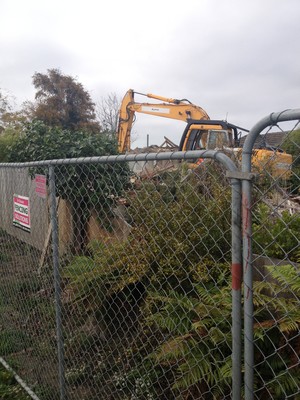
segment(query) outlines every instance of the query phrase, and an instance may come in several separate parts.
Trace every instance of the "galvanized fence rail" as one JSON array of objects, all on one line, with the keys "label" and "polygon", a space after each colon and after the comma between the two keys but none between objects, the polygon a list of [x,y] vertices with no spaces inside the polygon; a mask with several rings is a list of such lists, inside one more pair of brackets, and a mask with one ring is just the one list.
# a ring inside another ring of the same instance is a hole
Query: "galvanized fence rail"
[{"label": "galvanized fence rail", "polygon": [[[250,180],[243,180],[242,185],[243,199],[242,203],[243,223],[244,306],[244,316],[245,400],[263,397],[299,399],[300,395],[300,367],[299,356],[300,352],[299,297],[300,276],[299,272],[300,254],[299,240],[300,210],[299,204],[300,186],[300,135],[299,130],[300,108],[270,114],[258,122],[251,130],[243,146],[242,171],[247,174],[253,170],[253,151],[256,141],[263,131],[266,142],[270,136],[273,128],[284,134],[274,150],[274,157],[264,161],[258,173],[258,178],[254,183]],[[292,153],[293,157],[288,176],[283,172],[274,175],[273,162],[281,147]],[[262,326],[267,327],[262,331],[272,347],[267,353],[260,347]],[[269,380],[258,378],[263,365]],[[288,130],[280,126],[281,122],[293,121]],[[264,313],[267,317],[262,318],[258,312],[259,306],[263,308]],[[253,280],[263,281],[260,285]]]},{"label": "galvanized fence rail", "polygon": [[[221,399],[300,398],[299,263],[300,256],[299,241],[300,217],[297,201],[299,194],[299,144],[296,127],[283,136],[283,147],[296,150],[288,175],[274,174],[274,160],[268,158],[255,172],[247,160],[257,136],[265,127],[300,118],[300,112],[293,110],[270,117],[251,131],[244,147],[243,160],[221,151],[202,151],[112,156],[65,160],[49,160],[29,163],[0,165],[0,201],[3,206],[0,215],[0,251],[1,269],[0,292],[0,363],[13,371],[31,397],[37,399],[104,399]],[[200,158],[205,160],[195,168],[195,161]]]}]

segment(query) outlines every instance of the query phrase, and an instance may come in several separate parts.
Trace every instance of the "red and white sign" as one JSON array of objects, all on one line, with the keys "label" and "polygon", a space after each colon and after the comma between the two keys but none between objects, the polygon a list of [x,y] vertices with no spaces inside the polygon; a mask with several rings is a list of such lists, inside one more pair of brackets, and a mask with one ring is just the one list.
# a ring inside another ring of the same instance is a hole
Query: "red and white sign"
[{"label": "red and white sign", "polygon": [[27,197],[14,194],[13,199],[13,224],[18,227],[29,232],[30,230],[30,211],[29,198]]},{"label": "red and white sign", "polygon": [[46,176],[44,175],[35,175],[35,191],[36,193],[39,197],[46,198],[47,193],[46,180]]}]

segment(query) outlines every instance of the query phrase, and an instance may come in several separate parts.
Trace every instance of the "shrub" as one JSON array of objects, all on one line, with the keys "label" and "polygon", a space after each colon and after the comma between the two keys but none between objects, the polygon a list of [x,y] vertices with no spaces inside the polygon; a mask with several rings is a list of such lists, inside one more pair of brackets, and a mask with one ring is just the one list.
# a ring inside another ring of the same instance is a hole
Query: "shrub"
[{"label": "shrub", "polygon": [[254,252],[258,254],[264,253],[266,255],[270,257],[275,257],[283,259],[289,258],[292,261],[298,261],[299,253],[300,221],[300,216],[296,214],[292,215],[287,211],[283,211],[282,215],[274,215],[268,206],[264,204],[259,204],[254,212],[253,229],[253,244]]}]

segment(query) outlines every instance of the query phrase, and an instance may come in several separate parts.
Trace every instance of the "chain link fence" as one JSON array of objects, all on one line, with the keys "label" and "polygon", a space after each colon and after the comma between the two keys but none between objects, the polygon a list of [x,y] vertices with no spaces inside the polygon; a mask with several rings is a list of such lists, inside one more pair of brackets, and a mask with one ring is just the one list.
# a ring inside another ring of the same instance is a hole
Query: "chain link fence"
[{"label": "chain link fence", "polygon": [[[60,399],[89,400],[237,399],[300,399],[300,376],[299,239],[300,221],[299,206],[299,138],[293,128],[276,147],[275,156],[283,146],[294,154],[288,173],[274,173],[274,159],[269,158],[253,167],[256,177],[252,184],[250,171],[240,172],[241,158],[233,160],[222,151],[202,151],[118,156],[9,165],[0,165],[0,192],[1,212],[0,251],[1,269],[0,292],[0,362],[14,371],[30,398],[44,400]],[[251,200],[241,184],[241,180],[251,186]],[[254,282],[247,277],[249,263],[253,264]],[[248,211],[252,213],[251,231],[247,231]],[[243,263],[245,286],[241,287]],[[197,158],[204,158],[203,162],[195,167]],[[247,302],[250,297],[252,301],[252,310]]]},{"label": "chain link fence", "polygon": [[[244,155],[244,171],[249,170],[249,161],[246,154],[253,144],[252,170],[257,174],[251,189],[243,182],[244,202],[244,210],[249,212],[251,219],[244,218],[243,224],[244,250],[244,282],[245,316],[244,320],[245,336],[245,398],[250,400],[255,398],[288,399],[300,399],[300,393],[300,306],[300,249],[299,245],[300,231],[300,150],[299,113],[292,110],[271,115],[260,121],[251,131],[243,149]],[[262,143],[272,143],[273,156],[262,160],[255,165],[253,157]],[[282,149],[291,155],[289,161],[283,153]],[[284,163],[288,161],[290,166],[287,170]]]}]

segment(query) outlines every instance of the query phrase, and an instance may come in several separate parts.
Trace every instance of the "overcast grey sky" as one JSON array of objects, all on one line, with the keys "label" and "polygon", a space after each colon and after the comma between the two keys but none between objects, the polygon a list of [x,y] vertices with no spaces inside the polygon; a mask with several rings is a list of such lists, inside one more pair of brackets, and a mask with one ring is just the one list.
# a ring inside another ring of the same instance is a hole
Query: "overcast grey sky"
[{"label": "overcast grey sky", "polygon": [[[300,0],[154,0],[149,1],[133,0],[50,0],[0,0],[0,88],[7,90],[16,97],[18,103],[35,98],[31,76],[36,72],[44,73],[50,68],[59,68],[63,73],[76,77],[90,93],[95,103],[112,92],[121,98],[129,88],[144,93],[151,93],[174,98],[186,98],[205,109],[212,119],[224,119],[250,129],[257,121],[271,112],[300,107]],[[177,143],[184,128],[183,122],[138,114],[134,129],[139,138],[134,145],[145,145],[147,133],[152,144],[161,144],[165,135]]]}]

